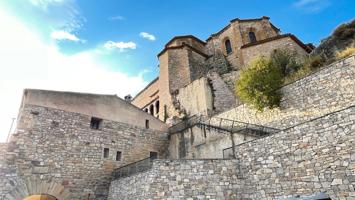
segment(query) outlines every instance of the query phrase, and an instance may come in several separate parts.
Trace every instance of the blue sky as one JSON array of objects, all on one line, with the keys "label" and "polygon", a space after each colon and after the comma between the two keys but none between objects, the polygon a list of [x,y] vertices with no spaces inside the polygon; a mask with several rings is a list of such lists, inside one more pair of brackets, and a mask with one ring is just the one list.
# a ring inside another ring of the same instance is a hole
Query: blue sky
[{"label": "blue sky", "polygon": [[228,24],[229,20],[236,18],[258,18],[262,16],[269,16],[273,24],[280,28],[283,33],[293,33],[306,43],[311,42],[318,45],[320,40],[329,35],[336,26],[354,18],[355,8],[355,0],[275,0],[271,1],[249,0],[200,0],[108,0],[100,1],[78,0],[1,0],[0,5],[0,22],[2,29],[0,44],[0,66],[2,70],[0,77],[0,91],[2,102],[0,118],[5,126],[0,127],[0,141],[3,141],[8,131],[12,117],[16,117],[22,93],[23,88],[34,88],[83,92],[116,94],[122,97],[128,93],[135,94],[158,75],[158,60],[156,56],[162,49],[165,43],[174,36],[192,34],[204,40]]}]

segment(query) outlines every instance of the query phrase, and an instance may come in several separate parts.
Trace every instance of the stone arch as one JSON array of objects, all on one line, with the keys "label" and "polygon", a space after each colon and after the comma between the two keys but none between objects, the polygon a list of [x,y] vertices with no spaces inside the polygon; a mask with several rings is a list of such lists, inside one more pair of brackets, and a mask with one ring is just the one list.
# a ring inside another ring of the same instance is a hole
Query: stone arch
[{"label": "stone arch", "polygon": [[65,200],[70,199],[70,195],[69,190],[64,187],[63,185],[51,180],[43,180],[37,177],[30,177],[28,178],[19,180],[16,185],[14,189],[5,196],[4,200],[22,200],[32,195],[39,195],[44,194],[49,195],[54,197],[58,200]]}]

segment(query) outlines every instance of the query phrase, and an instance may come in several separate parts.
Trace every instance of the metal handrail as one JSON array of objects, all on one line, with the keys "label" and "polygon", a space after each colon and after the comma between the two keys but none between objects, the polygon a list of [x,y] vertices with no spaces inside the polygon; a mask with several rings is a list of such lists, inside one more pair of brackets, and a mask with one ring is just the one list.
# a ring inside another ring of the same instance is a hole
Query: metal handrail
[{"label": "metal handrail", "polygon": [[280,131],[280,129],[278,129],[266,126],[249,123],[233,120],[217,117],[213,117],[209,118],[208,116],[200,115],[195,115],[169,128],[169,133],[172,134],[180,132],[185,130],[195,125],[200,124],[205,125],[209,127],[212,127],[222,129],[229,132],[238,132],[238,131],[247,129],[250,130],[259,131],[265,133],[274,133]]},{"label": "metal handrail", "polygon": [[126,165],[115,169],[112,173],[112,177],[113,175],[114,179],[117,179],[130,176],[137,173],[141,172],[146,171],[152,168],[152,161],[158,158],[154,157],[149,157],[144,159],[143,159]]}]

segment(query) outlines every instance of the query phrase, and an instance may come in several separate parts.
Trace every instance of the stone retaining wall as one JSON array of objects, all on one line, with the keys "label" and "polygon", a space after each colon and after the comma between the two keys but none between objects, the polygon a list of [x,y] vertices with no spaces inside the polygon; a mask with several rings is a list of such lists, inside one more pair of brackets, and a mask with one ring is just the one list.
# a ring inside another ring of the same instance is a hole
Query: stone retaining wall
[{"label": "stone retaining wall", "polygon": [[237,160],[155,160],[151,170],[125,178],[116,180],[111,183],[109,199],[193,199],[239,199],[258,200],[263,199],[267,200],[284,199],[302,196],[309,196],[322,193],[334,200],[354,200],[355,193],[355,105],[348,108],[296,126],[265,138],[255,140],[236,146]]},{"label": "stone retaining wall", "polygon": [[275,199],[308,195],[323,192],[327,194],[333,200],[355,200],[355,106],[349,108],[311,121],[288,129],[281,132],[265,138],[256,140],[238,146],[234,149],[241,164],[242,174],[246,174],[243,184],[243,199]]},{"label": "stone retaining wall", "polygon": [[189,200],[196,199],[237,199],[242,195],[236,191],[241,186],[241,182],[237,178],[236,160],[155,160],[152,169],[147,172],[137,174],[130,177],[119,179],[112,182],[110,188],[109,200],[117,200],[158,199],[162,200],[169,199],[185,199]]},{"label": "stone retaining wall", "polygon": [[324,115],[347,107],[352,105],[355,101],[355,55],[336,62],[311,75],[283,87],[282,89],[283,97],[280,108],[259,112],[252,108],[244,104],[236,107],[230,110],[217,115],[217,117],[273,127],[281,129],[289,127]]}]

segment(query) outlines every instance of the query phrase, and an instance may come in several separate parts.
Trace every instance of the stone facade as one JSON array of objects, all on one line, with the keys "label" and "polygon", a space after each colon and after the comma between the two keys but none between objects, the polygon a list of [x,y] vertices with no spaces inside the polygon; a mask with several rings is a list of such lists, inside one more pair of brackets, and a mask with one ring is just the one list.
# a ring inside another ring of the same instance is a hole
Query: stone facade
[{"label": "stone facade", "polygon": [[[212,34],[205,42],[191,35],[181,36],[177,36],[173,38],[167,43],[162,51],[158,54],[160,71],[159,78],[154,80],[151,84],[136,96],[132,103],[142,109],[145,109],[155,101],[159,101],[159,114],[154,115],[163,121],[167,121],[167,119],[171,119],[184,117],[179,109],[176,105],[175,96],[178,90],[187,86],[202,77],[209,77],[210,72],[217,73],[219,77],[228,74],[235,74],[247,64],[256,56],[260,55],[268,55],[277,48],[288,49],[295,51],[297,56],[301,59],[311,51],[310,46],[305,45],[293,35],[289,34],[280,35],[280,31],[270,22],[268,16],[256,19],[237,19],[231,20],[229,24],[217,33]],[[231,91],[227,90],[218,90],[216,91],[226,98],[217,98],[211,97],[216,104],[213,108],[213,113],[224,111],[235,105],[234,86],[235,80],[226,79],[228,80],[220,79],[226,82]],[[222,84],[215,82],[218,87],[226,83]],[[218,101],[228,100],[220,104]],[[192,99],[198,103],[199,99]],[[172,119],[171,123],[175,123]]]},{"label": "stone facade", "polygon": [[355,101],[355,81],[355,55],[331,64],[308,76],[287,85],[281,88],[283,95],[280,108],[259,112],[252,108],[244,104],[222,113],[216,116],[223,118],[268,126],[281,129],[322,116],[328,113],[345,108],[352,105]]},{"label": "stone facade", "polygon": [[275,135],[240,145],[235,148],[236,154],[242,169],[241,173],[245,174],[243,182],[244,187],[243,194],[243,199],[274,199],[290,197],[295,197],[298,195],[308,195],[321,192],[325,192],[332,200],[351,200],[355,199],[355,106],[350,107],[339,111],[287,129]]},{"label": "stone facade", "polygon": [[241,187],[236,175],[237,169],[235,160],[154,160],[152,169],[147,172],[137,174],[130,177],[116,180],[111,183],[110,189],[109,200],[123,200],[164,199],[184,199],[188,200],[199,199],[230,199],[228,200],[238,199],[241,195],[236,192],[236,188]]},{"label": "stone facade", "polygon": [[[153,129],[102,118],[98,127],[92,127],[93,116],[104,116],[97,113],[90,115],[49,107],[40,106],[31,104],[34,100],[30,94],[41,94],[36,99],[42,98],[47,100],[42,104],[50,104],[51,98],[55,92],[48,92],[45,99],[45,91],[39,91],[27,90],[18,120],[17,129],[6,146],[5,151],[1,150],[0,165],[0,199],[6,199],[18,200],[30,195],[41,194],[47,194],[52,195],[59,199],[106,199],[111,178],[112,171],[116,168],[150,156],[150,152],[157,152],[160,158],[166,158],[168,141],[167,133],[162,131],[165,125],[160,121],[162,130]],[[95,97],[81,94],[84,108],[86,102],[92,102]],[[91,110],[104,107],[103,103],[108,103],[107,98],[104,102],[93,104]],[[139,109],[135,108],[142,116],[146,115],[154,120],[158,120]],[[68,93],[67,100],[72,102],[71,106],[75,106],[72,96]],[[64,93],[59,93],[54,97],[61,97]],[[124,116],[121,121],[127,120],[128,116]],[[65,109],[66,105],[56,105]],[[127,105],[125,109],[130,109],[131,105]],[[132,116],[135,111],[130,111]]]},{"label": "stone facade", "polygon": [[237,156],[237,160],[159,160],[154,162],[151,170],[128,177],[116,180],[111,183],[109,199],[253,199],[257,200],[261,199],[272,200],[311,196],[320,193],[335,200],[351,200],[355,198],[355,170],[354,166],[355,156],[355,106],[347,108],[290,128],[273,135],[241,144],[236,147],[235,152]]}]

